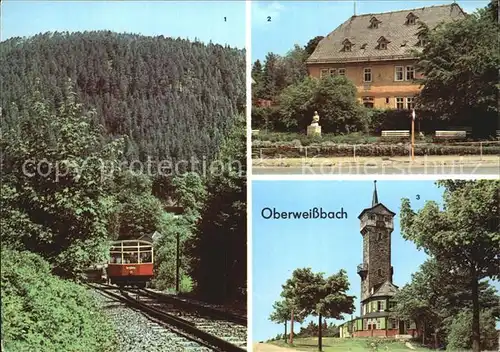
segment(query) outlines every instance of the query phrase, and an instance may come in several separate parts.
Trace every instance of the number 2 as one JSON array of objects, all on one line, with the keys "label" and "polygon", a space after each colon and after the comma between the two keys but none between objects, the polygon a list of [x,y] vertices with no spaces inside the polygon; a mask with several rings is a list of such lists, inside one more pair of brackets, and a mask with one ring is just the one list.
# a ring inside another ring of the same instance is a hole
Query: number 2
[{"label": "number 2", "polygon": [[268,22],[271,22],[271,16],[268,16],[267,19]]}]

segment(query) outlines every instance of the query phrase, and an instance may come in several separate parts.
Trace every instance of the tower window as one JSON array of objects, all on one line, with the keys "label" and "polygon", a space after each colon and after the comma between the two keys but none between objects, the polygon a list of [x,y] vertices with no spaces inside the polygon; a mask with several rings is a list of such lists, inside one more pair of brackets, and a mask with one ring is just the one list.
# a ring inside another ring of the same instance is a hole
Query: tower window
[{"label": "tower window", "polygon": [[376,218],[374,214],[370,214],[369,217],[370,220],[375,220]]},{"label": "tower window", "polygon": [[383,236],[383,234],[382,233],[378,233],[377,240],[382,240]]},{"label": "tower window", "polygon": [[390,97],[386,97],[385,100],[386,104],[389,104],[390,102]]},{"label": "tower window", "polygon": [[378,269],[378,274],[381,278],[382,276],[382,269]]}]

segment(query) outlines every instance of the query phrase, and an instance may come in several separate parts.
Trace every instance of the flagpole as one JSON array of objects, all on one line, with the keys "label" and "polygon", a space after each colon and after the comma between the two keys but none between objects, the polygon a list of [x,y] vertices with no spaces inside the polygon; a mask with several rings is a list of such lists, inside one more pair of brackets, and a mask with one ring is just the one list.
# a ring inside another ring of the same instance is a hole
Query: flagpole
[{"label": "flagpole", "polygon": [[413,162],[415,159],[414,155],[415,147],[415,135],[414,131],[415,119],[415,109],[414,108],[412,112],[412,116],[411,135],[411,157]]}]

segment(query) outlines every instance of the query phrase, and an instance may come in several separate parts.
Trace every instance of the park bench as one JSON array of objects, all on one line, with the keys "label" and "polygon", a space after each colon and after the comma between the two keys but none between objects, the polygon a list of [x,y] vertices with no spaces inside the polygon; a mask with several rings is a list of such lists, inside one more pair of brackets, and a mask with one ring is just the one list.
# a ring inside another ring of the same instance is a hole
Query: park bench
[{"label": "park bench", "polygon": [[459,131],[436,131],[435,134],[435,138],[439,140],[448,139],[446,140],[455,139],[465,139],[467,136],[467,131],[463,130]]},{"label": "park bench", "polygon": [[383,130],[381,133],[382,139],[396,139],[409,138],[410,136],[410,131],[408,130]]},{"label": "park bench", "polygon": [[258,135],[260,130],[252,130],[252,135]]}]

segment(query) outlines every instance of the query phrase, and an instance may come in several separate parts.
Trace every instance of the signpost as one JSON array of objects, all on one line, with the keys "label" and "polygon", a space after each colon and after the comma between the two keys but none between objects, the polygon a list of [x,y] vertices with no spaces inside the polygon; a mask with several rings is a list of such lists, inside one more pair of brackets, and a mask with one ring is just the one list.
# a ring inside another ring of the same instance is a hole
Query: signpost
[{"label": "signpost", "polygon": [[415,131],[414,129],[416,113],[414,108],[412,111],[412,116],[411,135],[411,157],[413,162],[415,158],[415,156],[414,158],[415,144]]}]

